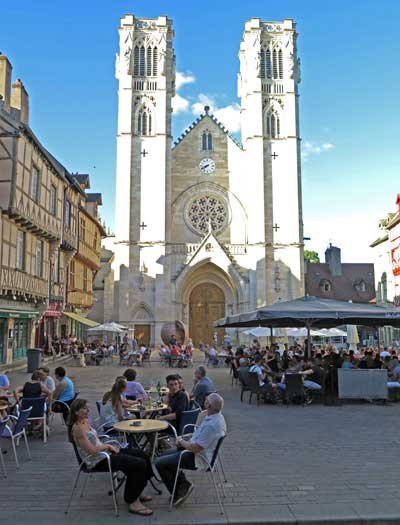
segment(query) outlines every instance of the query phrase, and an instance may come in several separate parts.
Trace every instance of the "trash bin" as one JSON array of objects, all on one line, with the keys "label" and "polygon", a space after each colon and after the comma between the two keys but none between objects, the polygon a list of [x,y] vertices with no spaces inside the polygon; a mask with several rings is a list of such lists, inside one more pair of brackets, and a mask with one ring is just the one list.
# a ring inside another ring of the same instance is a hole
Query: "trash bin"
[{"label": "trash bin", "polygon": [[31,373],[39,368],[41,363],[41,349],[33,348],[31,348],[27,350],[27,363],[28,373]]}]

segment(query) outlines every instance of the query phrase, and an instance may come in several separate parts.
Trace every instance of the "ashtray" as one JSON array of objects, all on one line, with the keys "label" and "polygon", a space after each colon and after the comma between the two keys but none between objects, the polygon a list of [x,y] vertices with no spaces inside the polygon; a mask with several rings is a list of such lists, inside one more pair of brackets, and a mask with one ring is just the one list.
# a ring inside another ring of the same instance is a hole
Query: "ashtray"
[{"label": "ashtray", "polygon": [[142,424],[142,422],[140,421],[134,421],[129,425],[134,427],[141,426]]}]

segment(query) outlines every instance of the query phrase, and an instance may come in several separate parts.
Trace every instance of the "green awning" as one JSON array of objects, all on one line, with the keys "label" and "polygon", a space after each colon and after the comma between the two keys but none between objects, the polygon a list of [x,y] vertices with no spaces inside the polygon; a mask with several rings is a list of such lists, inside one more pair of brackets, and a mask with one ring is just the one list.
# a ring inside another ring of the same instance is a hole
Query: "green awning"
[{"label": "green awning", "polygon": [[22,310],[14,309],[0,308],[0,318],[12,318],[35,319],[39,317],[40,317],[41,313],[39,311],[31,310]]}]

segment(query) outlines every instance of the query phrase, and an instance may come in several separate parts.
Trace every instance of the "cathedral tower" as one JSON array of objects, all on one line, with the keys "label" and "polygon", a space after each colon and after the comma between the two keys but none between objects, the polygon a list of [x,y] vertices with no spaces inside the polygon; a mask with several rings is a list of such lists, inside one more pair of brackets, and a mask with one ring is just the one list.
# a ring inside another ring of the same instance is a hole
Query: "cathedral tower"
[{"label": "cathedral tower", "polygon": [[257,264],[257,305],[272,303],[279,299],[289,299],[303,295],[303,240],[299,122],[298,107],[299,61],[297,57],[295,24],[290,18],[280,22],[263,22],[256,17],[246,23],[239,54],[240,66],[238,85],[242,116],[242,134],[246,171],[246,179],[252,182],[242,196],[248,210],[249,244],[260,245]]},{"label": "cathedral tower", "polygon": [[174,94],[175,72],[175,58],[173,48],[173,38],[172,21],[165,16],[160,16],[155,19],[139,19],[131,15],[124,15],[119,28],[120,48],[116,58],[116,76],[119,81],[118,104],[117,162],[116,212],[116,254],[115,269],[118,274],[121,263],[128,267],[133,283],[145,275],[153,277],[163,271],[162,266],[157,262],[164,253],[165,241],[165,212],[168,189],[171,173],[171,99]]}]

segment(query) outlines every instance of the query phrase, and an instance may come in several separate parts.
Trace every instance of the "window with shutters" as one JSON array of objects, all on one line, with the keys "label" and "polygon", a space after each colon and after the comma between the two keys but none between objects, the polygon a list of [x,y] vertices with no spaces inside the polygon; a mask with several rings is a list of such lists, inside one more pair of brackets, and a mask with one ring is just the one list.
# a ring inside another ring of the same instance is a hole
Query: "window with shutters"
[{"label": "window with shutters", "polygon": [[34,167],[33,165],[31,172],[30,185],[30,196],[33,201],[38,202],[39,196],[39,172],[35,165]]},{"label": "window with shutters", "polygon": [[16,245],[16,268],[19,270],[24,271],[25,269],[25,232],[18,230],[17,234]]},{"label": "window with shutters", "polygon": [[36,244],[35,257],[35,275],[38,277],[42,277],[43,271],[43,241],[37,240]]},{"label": "window with shutters", "polygon": [[56,186],[52,185],[51,184],[50,193],[50,205],[49,210],[51,215],[56,216],[57,208],[57,191]]}]

